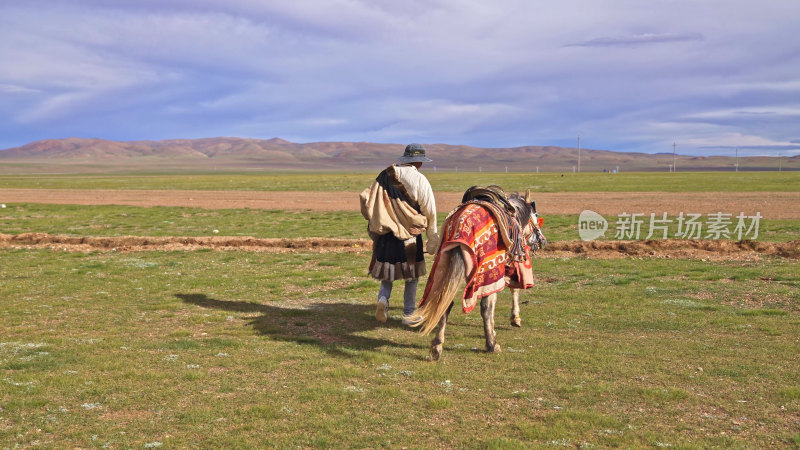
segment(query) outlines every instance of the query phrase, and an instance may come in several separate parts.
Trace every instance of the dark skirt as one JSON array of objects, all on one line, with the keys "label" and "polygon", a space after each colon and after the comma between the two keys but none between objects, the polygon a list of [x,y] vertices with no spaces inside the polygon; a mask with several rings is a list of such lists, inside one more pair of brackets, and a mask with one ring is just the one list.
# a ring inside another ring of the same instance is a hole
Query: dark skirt
[{"label": "dark skirt", "polygon": [[372,258],[369,269],[371,275],[378,280],[394,281],[404,279],[417,279],[426,274],[422,236],[418,235],[415,240],[408,244],[398,239],[393,234],[389,233],[380,236],[374,241]]}]

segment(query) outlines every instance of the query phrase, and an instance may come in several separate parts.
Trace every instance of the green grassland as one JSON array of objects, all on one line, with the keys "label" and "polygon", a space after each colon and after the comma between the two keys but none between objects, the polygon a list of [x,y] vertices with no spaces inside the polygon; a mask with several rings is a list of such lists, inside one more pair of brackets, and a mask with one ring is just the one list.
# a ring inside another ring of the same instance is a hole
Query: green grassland
[{"label": "green grassland", "polygon": [[327,212],[239,209],[219,209],[213,210],[182,207],[145,207],[102,205],[98,206],[31,204],[17,204],[0,210],[0,232],[8,234],[35,232],[81,236],[212,236],[215,229],[223,236],[250,236],[262,238],[292,238],[315,237],[366,239],[366,222],[359,212]]},{"label": "green grassland", "polygon": [[[297,238],[312,237],[366,239],[366,222],[359,212],[328,212],[239,209],[221,209],[213,210],[184,207],[145,207],[102,205],[96,206],[32,204],[13,204],[0,211],[0,233],[11,234],[38,232],[79,236],[212,236],[215,229],[222,236],[251,236],[261,238]],[[543,215],[545,236],[552,242],[579,239],[577,215]],[[760,219],[758,240],[778,242],[800,239],[800,221]],[[610,225],[603,240],[615,240],[617,217],[605,216]],[[648,235],[649,220],[648,216],[641,226],[640,240]],[[672,238],[677,231],[677,221],[670,225],[668,236]],[[447,213],[440,212],[439,225],[443,223]],[[736,224],[736,218],[729,228],[732,232]],[[655,238],[662,238],[657,232]]]},{"label": "green grassland", "polygon": [[450,447],[517,448],[563,446],[721,448],[790,447],[800,444],[800,374],[797,370],[800,328],[800,268],[795,260],[770,259],[759,262],[705,262],[694,260],[625,259],[609,261],[582,259],[544,259],[536,261],[537,287],[523,294],[523,329],[508,326],[509,293],[500,294],[497,335],[503,354],[484,354],[480,315],[453,312],[441,363],[426,361],[429,338],[401,326],[395,297],[389,323],[380,326],[372,316],[377,283],[365,277],[368,254],[197,252],[77,253],[9,249],[0,251],[0,447],[222,447]]},{"label": "green grassland", "polygon": [[[370,255],[302,252],[284,254],[226,251],[68,253],[54,250],[0,249],[0,448],[53,448],[454,447],[501,448],[564,447],[792,448],[800,446],[800,261],[776,257],[754,261],[636,258],[610,260],[542,258],[533,262],[538,285],[522,294],[523,329],[508,326],[510,293],[499,294],[497,338],[504,352],[484,354],[480,314],[453,312],[441,362],[427,361],[429,339],[400,325],[401,284],[396,282],[388,324],[377,324],[373,315],[378,284],[365,274]],[[83,236],[206,236],[305,237],[365,238],[365,222],[358,212],[265,211],[261,210],[19,204],[2,199],[0,233],[42,232]],[[647,190],[654,180],[684,191],[798,191],[798,174],[742,174],[742,184],[731,174],[689,174],[547,175],[429,174],[435,190],[459,191],[464,185],[498,183],[512,190],[528,187],[534,179],[543,191]],[[375,174],[233,175],[0,177],[0,187],[145,189],[358,190]],[[577,239],[577,216],[545,216],[545,232],[550,241]],[[796,221],[763,220],[759,240],[796,240],[800,226]]]},{"label": "green grassland", "polygon": [[[562,174],[554,173],[514,173],[436,172],[427,166],[423,170],[435,191],[450,191],[461,192],[473,185],[499,184],[509,191],[523,191],[529,187],[535,192],[624,192],[633,191],[656,192],[746,192],[771,191],[800,192],[800,172],[761,172],[621,173],[617,174],[601,173]],[[178,189],[183,190],[328,191],[357,191],[367,187],[376,173],[351,173],[303,173],[224,174],[126,175],[0,175],[0,188],[97,189]]]}]

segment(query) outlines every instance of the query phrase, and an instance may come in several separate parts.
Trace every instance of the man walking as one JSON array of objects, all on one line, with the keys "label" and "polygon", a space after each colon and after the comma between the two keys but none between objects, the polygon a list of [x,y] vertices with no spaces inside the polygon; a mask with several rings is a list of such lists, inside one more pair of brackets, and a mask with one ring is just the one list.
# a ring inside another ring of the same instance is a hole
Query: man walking
[{"label": "man walking", "polygon": [[434,255],[439,245],[435,200],[429,181],[419,170],[424,162],[433,162],[426,155],[425,148],[419,144],[409,144],[398,161],[381,172],[371,186],[363,191],[360,196],[362,214],[368,221],[368,232],[373,241],[373,253],[369,268],[370,275],[381,281],[376,309],[376,319],[384,324],[388,318],[389,301],[394,280],[405,280],[403,313],[407,316],[414,312],[416,305],[416,292],[419,278],[426,273],[421,233],[426,232],[428,238],[427,252]]}]

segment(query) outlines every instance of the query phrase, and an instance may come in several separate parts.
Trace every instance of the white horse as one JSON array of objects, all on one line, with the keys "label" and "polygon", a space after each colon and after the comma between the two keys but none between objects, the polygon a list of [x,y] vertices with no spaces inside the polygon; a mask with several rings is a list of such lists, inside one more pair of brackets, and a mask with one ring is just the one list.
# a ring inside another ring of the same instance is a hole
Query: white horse
[{"label": "white horse", "polygon": [[[488,242],[496,247],[508,240],[501,235],[500,229],[510,224],[500,223],[493,214],[482,213],[483,222],[472,225],[476,221],[464,216],[470,213],[476,214],[476,208],[492,209],[474,202],[469,204],[463,203],[450,215],[443,226],[442,243],[438,251],[429,279],[431,286],[427,287],[423,302],[416,312],[406,317],[407,321],[421,328],[422,334],[428,335],[438,324],[438,330],[430,348],[431,359],[437,361],[443,352],[444,335],[449,314],[455,297],[462,282],[473,283],[478,268],[493,267],[496,260],[482,260],[473,249],[462,241],[448,240],[453,229],[458,228],[468,234],[472,231],[469,227],[480,228],[481,237],[475,240],[480,244]],[[527,191],[525,197],[513,193],[507,198],[502,194],[503,200],[513,208],[514,212],[510,218],[512,227],[519,231],[514,236],[508,251],[513,247],[518,254],[520,249],[525,249],[525,244],[532,249],[541,248],[546,242],[539,228],[539,220],[534,203],[530,201],[530,191]],[[483,320],[487,352],[500,352],[501,348],[496,342],[494,326],[494,312],[497,299],[497,292],[503,288],[505,281],[501,279],[493,282],[492,286],[493,292],[480,298],[481,313]],[[512,324],[520,327],[519,310],[519,287],[512,290]],[[505,268],[504,254],[497,254]],[[473,306],[465,306],[465,311],[471,310]]]}]

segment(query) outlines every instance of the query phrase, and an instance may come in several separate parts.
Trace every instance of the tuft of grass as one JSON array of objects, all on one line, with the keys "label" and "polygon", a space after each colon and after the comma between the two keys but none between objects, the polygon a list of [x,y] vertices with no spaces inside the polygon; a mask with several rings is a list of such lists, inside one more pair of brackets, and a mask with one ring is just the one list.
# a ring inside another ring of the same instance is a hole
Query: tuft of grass
[{"label": "tuft of grass", "polygon": [[742,310],[738,311],[738,314],[744,316],[785,316],[789,312],[782,310],[770,308],[766,309],[752,309]]},{"label": "tuft of grass", "polygon": [[523,450],[528,448],[528,445],[524,442],[519,440],[502,437],[498,438],[490,439],[484,443],[484,448],[491,450]]},{"label": "tuft of grass", "polygon": [[791,386],[793,387],[788,387],[780,391],[779,394],[780,397],[786,400],[800,400],[800,386]]},{"label": "tuft of grass", "polygon": [[661,301],[662,304],[679,306],[682,307],[699,310],[706,311],[715,311],[719,309],[719,306],[706,304],[687,299],[667,299]]},{"label": "tuft of grass", "polygon": [[622,435],[625,428],[624,423],[612,417],[590,410],[576,411],[570,410],[549,413],[533,423],[519,425],[520,430],[526,438],[549,445],[566,446],[580,445],[585,439],[601,437],[603,441],[618,440],[613,436]]},{"label": "tuft of grass", "polygon": [[428,410],[444,410],[452,408],[454,404],[453,400],[449,397],[445,396],[434,396],[426,399],[426,405]]},{"label": "tuft of grass", "polygon": [[644,399],[656,405],[660,405],[665,402],[672,402],[686,399],[689,394],[682,389],[666,387],[668,388],[642,388],[639,390],[639,394]]}]

